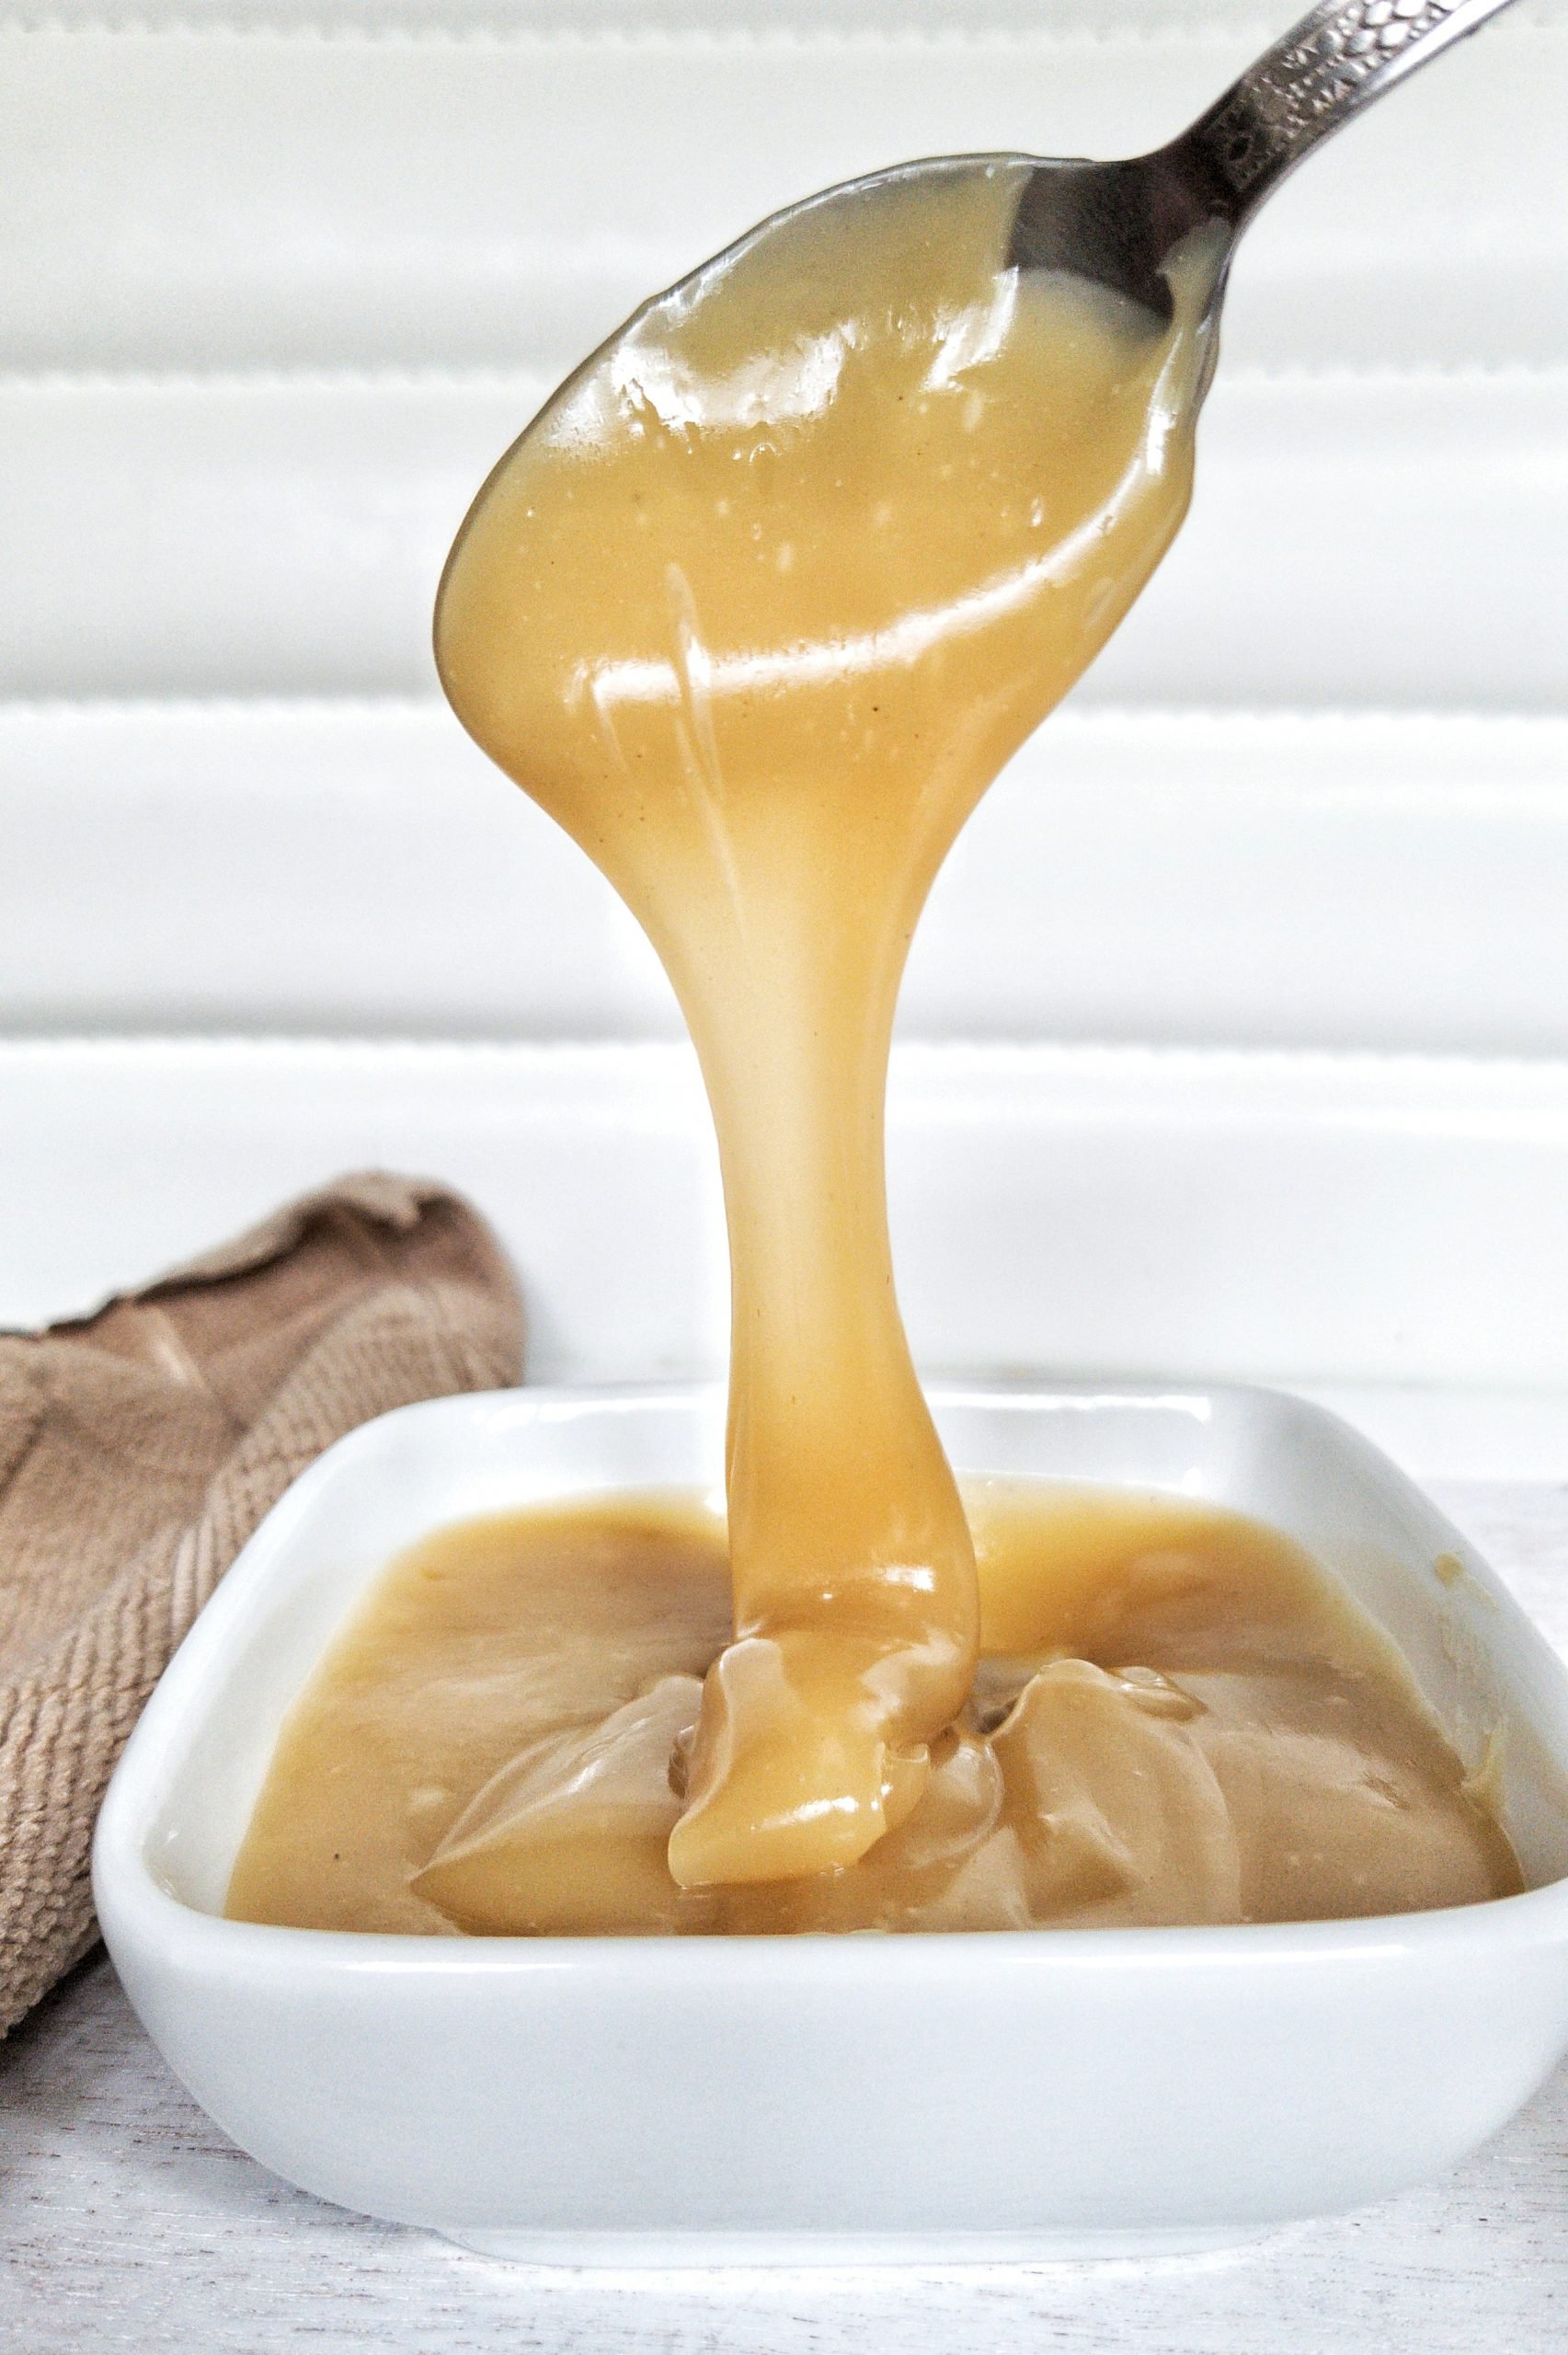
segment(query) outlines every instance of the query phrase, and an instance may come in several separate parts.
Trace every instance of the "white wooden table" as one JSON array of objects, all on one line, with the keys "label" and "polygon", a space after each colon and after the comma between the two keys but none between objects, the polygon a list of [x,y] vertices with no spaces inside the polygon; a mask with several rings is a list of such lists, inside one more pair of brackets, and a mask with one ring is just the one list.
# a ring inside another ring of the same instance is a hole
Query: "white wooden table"
[{"label": "white wooden table", "polygon": [[[88,2347],[119,2350],[424,2349],[639,2355],[723,2349],[723,2355],[945,2355],[959,2346],[988,2355],[1017,2349],[1145,2350],[1161,2355],[1555,2355],[1568,2346],[1568,2071],[1498,2139],[1461,2171],[1351,2218],[1299,2229],[1238,2254],[1157,2263],[805,2272],[579,2273],[492,2265],[430,2236],[368,2222],[292,2191],[235,2149],[189,2100],[143,2036],[102,1957],[90,1962],[0,2050],[0,2349],[40,2355]],[[1568,1649],[1568,1486],[1468,1484],[1442,1490],[1443,1499],[1560,1645]]]}]

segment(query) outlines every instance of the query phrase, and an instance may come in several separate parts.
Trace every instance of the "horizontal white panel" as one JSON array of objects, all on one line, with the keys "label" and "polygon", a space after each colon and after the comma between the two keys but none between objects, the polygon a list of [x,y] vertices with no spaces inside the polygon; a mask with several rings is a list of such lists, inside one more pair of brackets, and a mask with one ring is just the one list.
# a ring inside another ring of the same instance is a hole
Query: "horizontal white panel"
[{"label": "horizontal white panel", "polygon": [[[1299,1384],[1563,1390],[1568,1373],[1568,1066],[926,1047],[898,1058],[891,1100],[893,1195],[901,1293],[922,1364],[970,1373],[1039,1369],[1253,1378]],[[722,1227],[704,1116],[689,1055],[675,1047],[598,1050],[84,1042],[0,1047],[0,1321],[25,1321],[72,1309],[255,1216],[280,1196],[365,1163],[434,1173],[465,1189],[498,1224],[519,1263],[532,1312],[534,1377],[582,1379],[717,1368],[724,1351]]]},{"label": "horizontal white panel", "polygon": [[579,849],[478,752],[442,703],[373,706],[0,706],[0,1002],[6,1028],[379,1031],[550,1037],[681,1031],[673,999],[640,928]]},{"label": "horizontal white panel", "polygon": [[892,1097],[895,1212],[914,1332],[932,1361],[1177,1372],[1187,1367],[1262,1380],[1560,1386],[1568,1372],[1568,1226],[1561,1213],[1568,1175],[1568,1066],[1073,1050],[911,1049]]},{"label": "horizontal white panel", "polygon": [[439,1176],[465,1189],[503,1233],[526,1284],[532,1367],[567,1375],[616,1362],[657,1376],[713,1360],[724,1326],[724,1269],[715,1257],[717,1178],[695,1065],[676,1048],[562,1052],[148,1043],[143,1046],[0,1047],[0,1192],[8,1212],[0,1239],[0,1327],[64,1314],[246,1223],[326,1172],[375,1166]]},{"label": "horizontal white panel", "polygon": [[1418,717],[1101,713],[1081,706],[1048,721],[974,817],[938,882],[911,959],[904,1004],[907,1028],[927,1036],[1038,1037],[1537,1054],[1568,1051],[1568,723]]},{"label": "horizontal white panel", "polygon": [[[629,6],[296,5],[0,11],[0,368],[172,368],[461,361],[560,373],[638,299],[784,201],[912,154],[1010,148],[1072,155],[1128,153],[1172,136],[1288,19],[1290,8],[1075,0],[840,0]],[[1433,68],[1284,192],[1252,234],[1232,301],[1231,356],[1258,362],[1543,361],[1568,358],[1568,237],[1560,130],[1568,103],[1568,6],[1537,0]]]},{"label": "horizontal white panel", "polygon": [[[478,482],[537,406],[544,382],[522,376],[463,380],[263,380],[0,384],[0,693],[17,695],[428,693],[429,611],[445,551]],[[1160,575],[1085,684],[1089,700],[1562,709],[1568,695],[1561,627],[1568,604],[1568,373],[1228,381],[1222,369],[1201,428],[1199,483],[1192,518]]]},{"label": "horizontal white panel", "polygon": [[[618,40],[669,34],[718,36],[739,42],[788,40],[844,31],[942,37],[960,22],[970,30],[1030,31],[1040,23],[1040,0],[139,0],[131,21],[139,29],[283,36],[307,40],[415,40],[423,45],[474,37],[488,41],[538,37]],[[1108,20],[1104,0],[1046,0],[1047,28],[1055,37],[1076,40],[1138,40],[1207,31],[1261,43],[1279,28],[1265,0],[1118,0]],[[0,16],[37,29],[93,29],[112,22],[101,0],[9,0]],[[1528,12],[1539,16],[1553,0],[1528,0]]]},{"label": "horizontal white panel", "polygon": [[[900,1017],[909,1038],[1086,1039],[1562,1054],[1568,1042],[1568,721],[1101,713],[1063,712],[1026,749],[960,838],[917,939]],[[676,1008],[640,932],[581,854],[479,754],[439,704],[0,708],[0,1003],[8,1029],[267,1030],[529,1038],[677,1035]]]},{"label": "horizontal white panel", "polygon": [[1473,376],[1443,384],[1387,378],[1227,382],[1223,362],[1200,427],[1197,479],[1191,515],[1173,552],[1086,683],[1093,696],[1230,703],[1562,708],[1568,696],[1562,620],[1568,608],[1568,374]]},{"label": "horizontal white panel", "polygon": [[162,385],[0,383],[0,692],[18,695],[430,691],[434,677],[429,648],[431,605],[447,546],[486,472],[536,407],[544,388],[532,379],[458,385],[439,379],[421,384],[328,385],[306,380]]}]

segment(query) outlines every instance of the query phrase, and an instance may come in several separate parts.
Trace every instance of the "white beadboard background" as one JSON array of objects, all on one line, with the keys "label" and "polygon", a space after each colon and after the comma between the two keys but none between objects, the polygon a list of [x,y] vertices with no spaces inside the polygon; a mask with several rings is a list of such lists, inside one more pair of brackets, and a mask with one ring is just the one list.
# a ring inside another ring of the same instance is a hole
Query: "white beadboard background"
[{"label": "white beadboard background", "polygon": [[[473,488],[556,376],[642,295],[794,194],[912,153],[985,147],[1127,153],[1173,132],[1287,21],[1291,0],[157,0],[135,8],[0,4],[0,1324],[73,1309],[338,1168],[378,1159],[451,1175],[498,1220],[523,1267],[539,1374],[569,1379],[711,1369],[724,1352],[723,1238],[704,1113],[665,987],[637,934],[579,855],[475,755],[435,698],[427,629],[439,564]],[[1313,162],[1264,214],[1237,269],[1192,523],[1120,639],[984,807],[939,885],[910,974],[894,1092],[893,1182],[902,1291],[922,1362],[946,1372],[1042,1367],[1276,1379],[1343,1400],[1421,1470],[1568,1474],[1568,0],[1525,0]]]}]

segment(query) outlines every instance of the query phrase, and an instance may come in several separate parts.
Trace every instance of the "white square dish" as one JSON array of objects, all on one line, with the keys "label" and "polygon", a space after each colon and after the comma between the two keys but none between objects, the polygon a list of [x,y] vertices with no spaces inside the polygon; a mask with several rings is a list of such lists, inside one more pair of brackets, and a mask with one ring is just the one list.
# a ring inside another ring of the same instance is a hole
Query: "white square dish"
[{"label": "white square dish", "polygon": [[358,1936],[228,1923],[218,1910],[282,1718],[343,1619],[393,1555],[440,1523],[559,1494],[719,1480],[724,1403],[716,1389],[533,1391],[440,1400],[386,1416],[338,1444],[292,1488],[252,1539],[167,1670],[123,1756],[98,1823],[94,1885],[104,1935],[137,2013],[192,2095],[245,2150],[304,2189],[376,2216],[429,2227],[488,2254],[567,2263],[839,2262],[1135,2253],[1213,2245],[1373,2200],[1458,2160],[1505,2120],[1568,2048],[1568,1672],[1493,1575],[1419,1491],[1356,1434],[1318,1408],[1261,1390],[1094,1388],[939,1391],[932,1406],[959,1470],[1087,1480],[1205,1498],[1268,1521],[1307,1547],[1391,1635],[1467,1766],[1500,1740],[1503,1816],[1530,1883],[1524,1896],[1431,1913],[1293,1925],[841,1937],[462,1939]]}]

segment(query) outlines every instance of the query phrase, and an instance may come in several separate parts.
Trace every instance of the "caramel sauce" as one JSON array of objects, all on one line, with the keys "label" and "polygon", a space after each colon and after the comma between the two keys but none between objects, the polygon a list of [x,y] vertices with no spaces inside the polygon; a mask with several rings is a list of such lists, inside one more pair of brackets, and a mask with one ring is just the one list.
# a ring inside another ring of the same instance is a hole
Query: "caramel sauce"
[{"label": "caramel sauce", "polygon": [[979,1617],[970,1534],[916,1378],[894,1295],[883,1167],[883,1096],[896,994],[915,923],[942,858],[986,786],[1102,647],[1156,565],[1187,507],[1207,279],[1195,252],[1169,332],[1104,293],[1006,262],[1024,163],[990,159],[910,169],[782,215],[645,311],[560,391],[486,484],[452,551],[437,611],[437,660],[452,704],[478,743],[585,847],[642,921],[671,977],[698,1050],[717,1129],[732,1258],[732,1335],[727,1487],[736,1638],[708,1668],[684,1810],[671,1833],[670,1867],[683,1886],[774,1879],[852,1864],[912,1809],[974,1677]]},{"label": "caramel sauce", "polygon": [[308,1927],[480,1935],[970,1929],[1296,1920],[1417,1910],[1510,1893],[1521,1884],[1508,1844],[1471,1791],[1387,1639],[1306,1556],[1277,1533],[1206,1504],[1035,1483],[974,1482],[964,1492],[976,1543],[981,1652],[973,1694],[936,1743],[922,1794],[903,1822],[848,1869],[767,1883],[682,1888],[668,1868],[683,1745],[695,1728],[704,1677],[731,1634],[724,1522],[695,1495],[618,1496],[469,1522],[430,1535],[383,1573],[319,1669],[285,1727],[228,1892],[231,1916]]},{"label": "caramel sauce", "polygon": [[1093,660],[1161,558],[1188,503],[1212,257],[1184,256],[1168,330],[1100,291],[1008,265],[1021,161],[918,167],[782,215],[647,309],[567,384],[484,486],[452,556],[438,606],[437,660],[457,715],[497,762],[577,838],[641,919],[671,977],[698,1049],[717,1129],[733,1267],[727,1524],[689,1499],[615,1498],[439,1533],[396,1565],[334,1648],[287,1724],[228,1893],[231,1914],[299,1925],[482,1934],[949,1928],[1290,1919],[1457,1904],[1518,1887],[1516,1864],[1383,1638],[1284,1538],[1196,1504],[980,1485],[961,1498],[918,1385],[894,1294],[883,1168],[883,1097],[895,999],[913,927],[943,856],[998,769]]}]

